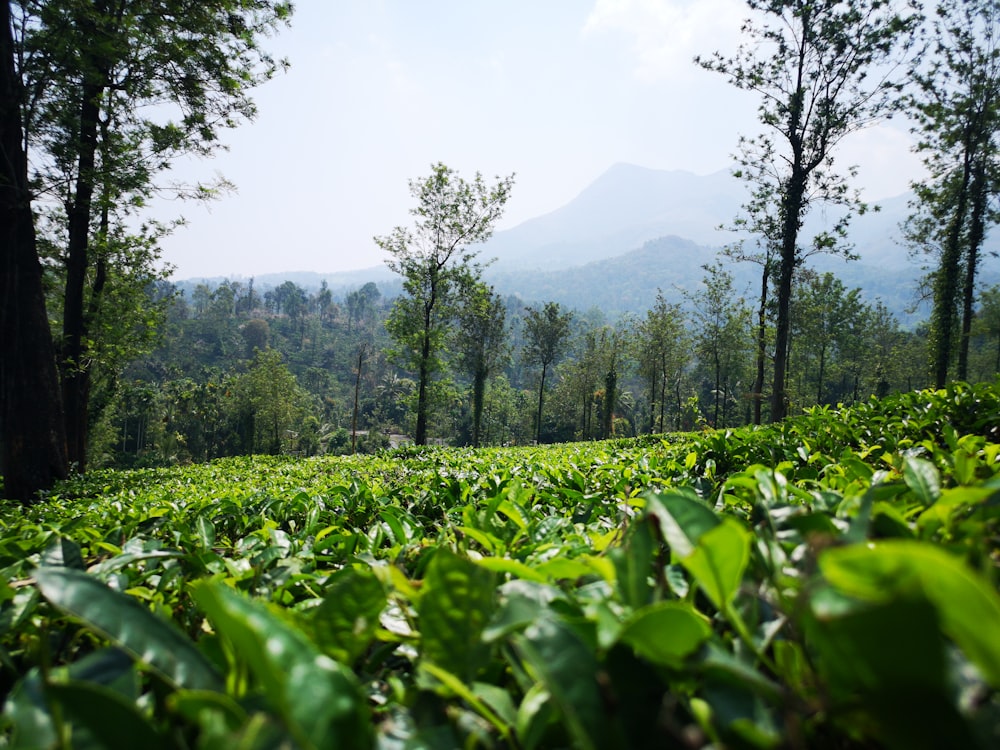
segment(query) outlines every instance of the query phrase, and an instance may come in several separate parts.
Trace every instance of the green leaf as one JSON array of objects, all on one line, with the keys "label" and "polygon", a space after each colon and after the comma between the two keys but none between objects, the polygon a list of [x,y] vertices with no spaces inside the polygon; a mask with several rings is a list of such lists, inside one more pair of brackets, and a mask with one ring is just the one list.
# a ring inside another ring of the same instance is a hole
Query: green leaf
[{"label": "green leaf", "polygon": [[252,601],[219,582],[206,582],[197,585],[194,591],[195,599],[211,621],[219,635],[231,642],[238,657],[244,660],[261,685],[268,703],[282,719],[296,743],[305,748],[328,747],[334,738],[339,748],[368,748],[371,742],[371,729],[369,711],[352,672],[323,654],[304,634],[265,608],[261,603]]},{"label": "green leaf", "polygon": [[381,583],[369,568],[344,568],[329,579],[323,602],[311,614],[311,622],[318,645],[336,660],[346,665],[352,665],[372,642],[379,624],[379,616],[386,604],[386,595]]},{"label": "green leaf", "polygon": [[479,566],[496,573],[507,573],[520,579],[540,583],[544,583],[548,581],[548,577],[543,575],[527,565],[519,561],[508,558],[492,557],[485,557],[475,562]]},{"label": "green leaf", "polygon": [[606,712],[597,681],[599,667],[594,653],[569,626],[548,615],[543,615],[521,633],[511,636],[511,643],[523,661],[527,664],[558,707],[576,747],[587,749],[610,747],[623,747],[620,729]]},{"label": "green leaf", "polygon": [[42,553],[40,564],[44,566],[72,568],[78,570],[85,570],[86,568],[79,545],[69,539],[60,538]]},{"label": "green leaf", "polygon": [[647,513],[658,523],[661,535],[677,557],[685,557],[693,551],[702,535],[718,525],[720,521],[712,509],[696,497],[678,492],[660,494],[650,493],[646,495],[647,505]]},{"label": "green leaf", "polygon": [[482,636],[485,642],[492,642],[514,631],[525,627],[533,621],[554,601],[565,596],[556,587],[533,581],[515,579],[499,587],[500,602],[491,621],[483,631]]},{"label": "green leaf", "polygon": [[625,546],[610,549],[608,555],[615,566],[616,584],[622,603],[631,608],[637,609],[651,602],[653,589],[650,582],[653,560],[654,540],[648,519],[643,522],[633,524]]},{"label": "green leaf", "polygon": [[127,750],[138,748],[154,750],[166,746],[165,740],[139,711],[135,704],[124,699],[119,693],[96,683],[76,681],[64,684],[48,684],[45,691],[50,700],[58,704],[65,718],[76,726],[84,727],[101,748]]},{"label": "green leaf", "polygon": [[954,556],[931,544],[906,540],[888,540],[883,542],[829,549],[821,555],[819,562],[822,573],[831,584],[848,595],[870,602],[884,602],[905,597],[922,596],[934,604],[941,621],[941,627],[979,668],[989,683],[1000,688],[1000,597],[991,585]]},{"label": "green leaf", "polygon": [[422,658],[434,663],[469,683],[488,655],[488,650],[482,638],[483,631],[489,621],[495,606],[495,577],[493,573],[458,555],[447,549],[439,549],[429,565],[418,605],[419,625],[422,647]]},{"label": "green leaf", "polygon": [[[429,662],[421,662],[419,669],[441,683],[447,691],[463,700],[480,716],[492,725],[500,734],[508,744],[513,745],[509,717],[503,718],[471,688],[464,683],[455,675]],[[486,692],[491,694],[498,691],[488,691],[489,685]]]},{"label": "green leaf", "polygon": [[839,602],[827,594],[814,597],[813,608],[817,620],[807,626],[809,647],[817,653],[821,670],[834,700],[854,712],[866,712],[868,722],[875,724],[888,746],[901,748],[976,747],[977,743],[952,699],[944,640],[933,604],[922,598],[900,598],[875,603]]},{"label": "green leaf", "polygon": [[627,620],[618,639],[631,646],[636,654],[656,664],[676,668],[711,635],[711,628],[707,620],[688,605],[675,602],[658,602],[637,611]]},{"label": "green leaf", "polygon": [[224,684],[222,678],[189,639],[169,623],[155,616],[132,598],[109,588],[93,577],[74,569],[41,567],[35,573],[36,583],[43,596],[56,607],[79,620],[87,627],[101,634],[140,661],[152,668],[171,684],[180,687],[221,690]]},{"label": "green leaf", "polygon": [[207,513],[199,513],[195,519],[195,531],[199,542],[202,547],[206,549],[210,549],[214,546],[216,535],[215,527]]},{"label": "green leaf", "polygon": [[904,456],[903,477],[906,484],[925,506],[930,506],[936,501],[941,491],[941,484],[940,475],[934,464],[927,460],[913,456]]},{"label": "green leaf", "polygon": [[739,588],[749,560],[751,534],[741,523],[731,518],[725,518],[721,523],[701,535],[693,552],[680,560],[718,609],[725,610]]}]

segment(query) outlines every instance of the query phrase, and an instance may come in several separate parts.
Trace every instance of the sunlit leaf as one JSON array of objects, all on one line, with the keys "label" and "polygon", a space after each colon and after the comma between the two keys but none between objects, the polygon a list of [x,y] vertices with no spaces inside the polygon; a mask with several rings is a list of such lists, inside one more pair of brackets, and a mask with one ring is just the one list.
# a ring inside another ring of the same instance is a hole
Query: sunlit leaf
[{"label": "sunlit leaf", "polygon": [[62,568],[38,568],[35,575],[37,585],[43,596],[55,606],[78,619],[85,625],[103,635],[138,660],[156,670],[165,679],[179,687],[211,689],[222,689],[223,679],[188,638],[171,624],[157,617],[129,596],[112,590],[93,577],[77,570]]}]

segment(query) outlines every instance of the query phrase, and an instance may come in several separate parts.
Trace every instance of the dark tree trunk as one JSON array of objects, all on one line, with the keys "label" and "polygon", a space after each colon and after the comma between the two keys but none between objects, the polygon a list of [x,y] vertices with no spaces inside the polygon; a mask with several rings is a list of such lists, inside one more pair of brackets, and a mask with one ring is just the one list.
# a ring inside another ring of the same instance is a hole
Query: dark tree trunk
[{"label": "dark tree trunk", "polygon": [[366,345],[361,345],[357,352],[357,368],[354,392],[354,398],[352,418],[351,447],[352,454],[356,453],[356,446],[357,428],[359,409],[359,398],[360,386],[364,361],[367,351]]},{"label": "dark tree trunk", "polygon": [[86,363],[85,343],[88,331],[85,309],[85,290],[88,265],[90,224],[95,180],[95,160],[98,138],[99,101],[103,88],[99,85],[92,82],[83,84],[80,108],[80,119],[78,173],[72,204],[69,208],[67,249],[63,320],[63,339],[60,365],[65,413],[68,456],[70,463],[82,472],[86,468],[88,425],[88,406],[91,381],[89,367]]},{"label": "dark tree trunk", "polygon": [[958,294],[961,257],[961,239],[968,203],[969,184],[971,177],[971,156],[967,146],[952,216],[942,251],[941,263],[934,277],[933,306],[931,318],[932,346],[932,366],[936,388],[943,388],[947,382],[949,367],[953,351],[953,333],[955,325],[955,310]]},{"label": "dark tree trunk", "polygon": [[430,309],[425,312],[424,328],[419,365],[418,380],[418,396],[416,422],[414,441],[415,445],[422,446],[427,444],[428,402],[428,382],[430,375],[431,337],[431,328]]},{"label": "dark tree trunk", "polygon": [[793,275],[798,258],[797,245],[805,189],[806,173],[799,162],[801,158],[797,153],[782,201],[782,243],[778,277],[774,372],[771,402],[771,422],[781,421],[787,414],[786,382],[790,333],[790,305]]},{"label": "dark tree trunk", "polygon": [[486,384],[488,373],[484,368],[480,367],[475,370],[473,381],[473,398],[472,431],[473,447],[477,448],[480,447],[481,437],[481,426],[485,394]]},{"label": "dark tree trunk", "polygon": [[539,395],[536,422],[536,443],[541,443],[541,433],[542,415],[544,395],[544,389],[547,367],[547,363],[543,363],[539,389]]},{"label": "dark tree trunk", "polygon": [[19,82],[14,66],[14,53],[9,2],[0,4],[0,445],[4,484],[4,496],[27,503],[68,473],[65,437],[54,348],[47,316],[27,180],[27,161],[22,142],[23,130],[20,112]]},{"label": "dark tree trunk", "polygon": [[756,362],[756,374],[752,396],[754,404],[753,409],[753,424],[761,425],[766,353],[766,310],[771,270],[771,261],[767,258],[763,265],[759,310],[758,315],[757,345]]},{"label": "dark tree trunk", "polygon": [[608,439],[614,436],[614,411],[616,406],[617,396],[617,373],[612,369],[606,374],[605,381],[605,394],[604,409],[602,429],[604,439]]},{"label": "dark tree trunk", "polygon": [[960,380],[968,380],[968,361],[972,322],[974,315],[975,287],[979,261],[979,252],[985,236],[985,215],[989,198],[985,164],[980,157],[975,168],[970,191],[972,203],[962,298],[961,332],[956,376]]}]

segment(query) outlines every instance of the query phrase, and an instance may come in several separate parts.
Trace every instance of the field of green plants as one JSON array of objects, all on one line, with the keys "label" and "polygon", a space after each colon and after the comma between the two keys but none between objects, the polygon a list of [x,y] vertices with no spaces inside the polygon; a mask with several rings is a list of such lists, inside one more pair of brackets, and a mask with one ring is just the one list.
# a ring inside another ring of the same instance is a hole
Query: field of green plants
[{"label": "field of green plants", "polygon": [[487,450],[405,449],[376,456],[303,459],[256,457],[164,470],[98,473],[61,485],[43,505],[2,507],[0,519],[0,687],[4,700],[0,745],[23,748],[663,748],[986,748],[1000,746],[1000,382],[899,396],[845,410],[818,409],[777,426],[603,443]]}]

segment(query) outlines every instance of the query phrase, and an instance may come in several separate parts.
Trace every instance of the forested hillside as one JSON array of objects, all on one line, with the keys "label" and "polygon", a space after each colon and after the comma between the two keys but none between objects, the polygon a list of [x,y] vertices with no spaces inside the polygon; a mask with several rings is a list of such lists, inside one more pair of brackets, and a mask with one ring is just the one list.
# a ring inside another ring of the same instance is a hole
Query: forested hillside
[{"label": "forested hillside", "polygon": [[[373,283],[339,296],[324,287],[310,294],[292,281],[263,291],[252,283],[228,282],[215,287],[198,285],[191,295],[171,295],[168,283],[160,287],[167,311],[161,346],[126,370],[101,422],[98,460],[118,465],[167,463],[251,452],[350,452],[352,426],[360,433],[355,448],[366,451],[389,444],[387,434],[411,434],[415,374],[398,364],[384,323],[394,304]],[[645,313],[611,320],[598,307],[572,311],[571,328],[547,385],[542,440],[563,441],[753,422],[755,356],[753,299],[744,298],[724,269],[715,268],[687,294],[668,286]],[[832,276],[803,273],[796,287],[790,385],[793,411],[815,404],[856,403],[874,395],[927,386],[925,330],[906,330],[884,305],[864,303],[859,293]],[[528,443],[533,440],[540,368],[525,356],[525,314],[543,305],[513,295],[503,298],[508,362],[487,384],[483,432],[484,444]],[[431,438],[458,445],[471,443],[470,382],[459,366],[460,343],[452,340],[443,377],[435,382]],[[973,342],[971,377],[985,380],[997,373],[1000,291],[994,289],[983,297],[983,314]]]}]

